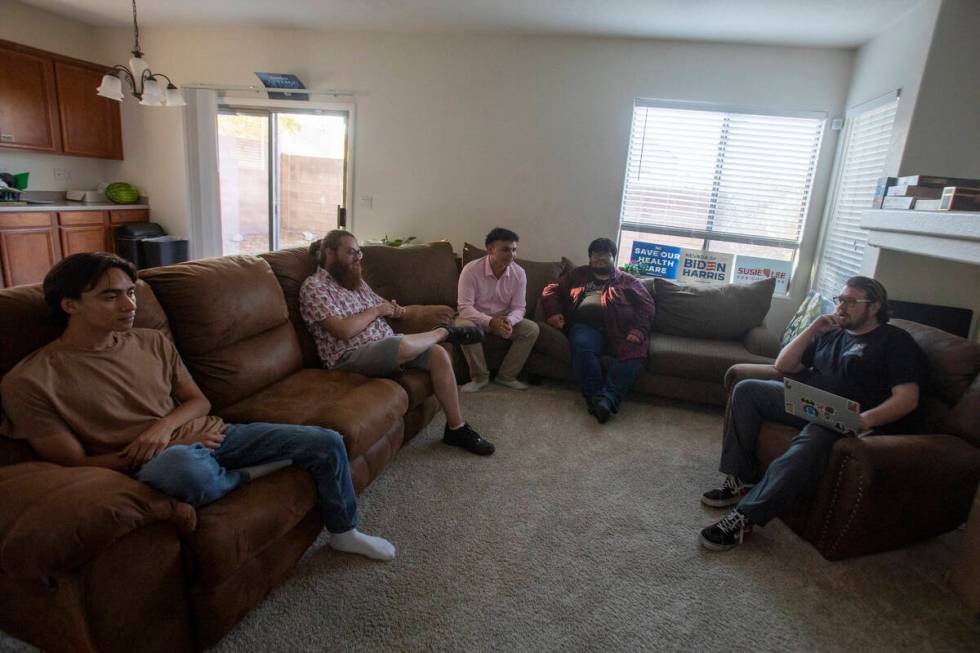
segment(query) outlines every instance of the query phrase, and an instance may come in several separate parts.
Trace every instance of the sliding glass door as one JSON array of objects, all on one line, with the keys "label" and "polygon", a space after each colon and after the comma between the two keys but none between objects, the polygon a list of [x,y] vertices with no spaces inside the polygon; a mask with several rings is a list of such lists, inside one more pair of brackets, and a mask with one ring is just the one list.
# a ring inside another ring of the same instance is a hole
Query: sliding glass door
[{"label": "sliding glass door", "polygon": [[222,240],[222,254],[251,254],[306,245],[337,225],[337,206],[346,206],[347,188],[349,117],[347,112],[222,106],[218,115],[218,137]]}]

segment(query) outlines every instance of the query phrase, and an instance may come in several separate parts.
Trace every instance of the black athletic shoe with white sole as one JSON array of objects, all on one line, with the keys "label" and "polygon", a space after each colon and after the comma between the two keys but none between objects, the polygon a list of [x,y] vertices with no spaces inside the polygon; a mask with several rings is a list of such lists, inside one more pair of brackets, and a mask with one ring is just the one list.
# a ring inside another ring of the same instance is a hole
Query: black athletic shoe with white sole
[{"label": "black athletic shoe with white sole", "polygon": [[707,506],[717,508],[724,508],[736,505],[753,486],[742,484],[736,476],[732,475],[727,475],[721,488],[713,489],[704,493],[701,498],[701,502]]},{"label": "black athletic shoe with white sole", "polygon": [[743,514],[735,509],[718,522],[702,530],[699,537],[700,543],[704,548],[714,551],[726,551],[742,543],[745,537],[751,533],[753,523]]}]

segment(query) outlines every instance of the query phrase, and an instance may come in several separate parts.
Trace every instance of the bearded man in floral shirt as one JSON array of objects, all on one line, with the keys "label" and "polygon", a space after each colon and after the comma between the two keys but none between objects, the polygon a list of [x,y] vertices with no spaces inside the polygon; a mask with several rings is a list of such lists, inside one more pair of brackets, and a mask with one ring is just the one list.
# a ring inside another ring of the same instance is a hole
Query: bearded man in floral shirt
[{"label": "bearded man in floral shirt", "polygon": [[469,426],[462,418],[456,381],[449,354],[438,344],[444,341],[459,345],[477,344],[483,340],[483,333],[475,327],[440,327],[422,334],[396,335],[384,318],[400,318],[406,310],[395,302],[382,299],[363,281],[361,262],[363,254],[354,235],[344,230],[331,230],[312,251],[318,262],[318,270],[305,280],[300,291],[301,314],[317,345],[319,355],[325,367],[353,372],[372,377],[388,376],[406,367],[424,369],[430,373],[435,394],[447,417],[443,440],[447,444],[460,447],[475,454],[485,456],[494,453],[495,447]]}]

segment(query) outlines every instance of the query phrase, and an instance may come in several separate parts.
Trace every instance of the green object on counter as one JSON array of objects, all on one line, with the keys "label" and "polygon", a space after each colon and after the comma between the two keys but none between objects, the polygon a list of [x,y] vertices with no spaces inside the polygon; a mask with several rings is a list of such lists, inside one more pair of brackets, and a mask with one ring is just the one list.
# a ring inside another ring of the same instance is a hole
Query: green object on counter
[{"label": "green object on counter", "polygon": [[121,204],[133,204],[139,202],[139,193],[135,186],[125,182],[116,182],[108,185],[104,192],[107,198],[114,203]]},{"label": "green object on counter", "polygon": [[13,175],[15,182],[14,187],[20,190],[26,190],[28,186],[28,182],[30,173],[28,172],[24,172]]}]

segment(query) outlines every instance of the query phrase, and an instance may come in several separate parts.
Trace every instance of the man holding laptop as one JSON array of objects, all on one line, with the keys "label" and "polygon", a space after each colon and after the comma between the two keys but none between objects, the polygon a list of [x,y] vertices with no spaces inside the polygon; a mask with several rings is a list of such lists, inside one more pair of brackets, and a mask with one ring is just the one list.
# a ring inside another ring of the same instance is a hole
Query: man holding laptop
[{"label": "man holding laptop", "polygon": [[[790,508],[798,496],[814,490],[827,465],[834,442],[851,430],[861,434],[911,432],[912,413],[918,407],[920,379],[924,372],[924,356],[908,332],[887,323],[889,318],[887,292],[875,279],[859,276],[848,279],[841,295],[835,298],[836,312],[819,317],[780,352],[774,364],[778,371],[802,381],[804,405],[812,400],[806,398],[807,386],[838,395],[845,408],[858,412],[854,430],[820,419],[814,410],[787,412],[793,405],[782,381],[744,380],[735,385],[730,401],[729,418],[724,435],[720,471],[727,475],[722,487],[705,492],[701,502],[712,507],[736,506],[727,516],[700,532],[700,543],[710,550],[723,551],[737,546],[755,525],[763,526]],[[787,451],[771,463],[760,479],[756,462],[757,437],[763,422],[768,420],[801,427]]]}]

